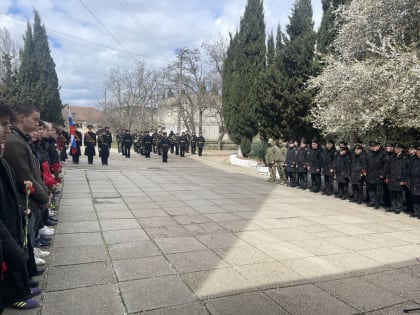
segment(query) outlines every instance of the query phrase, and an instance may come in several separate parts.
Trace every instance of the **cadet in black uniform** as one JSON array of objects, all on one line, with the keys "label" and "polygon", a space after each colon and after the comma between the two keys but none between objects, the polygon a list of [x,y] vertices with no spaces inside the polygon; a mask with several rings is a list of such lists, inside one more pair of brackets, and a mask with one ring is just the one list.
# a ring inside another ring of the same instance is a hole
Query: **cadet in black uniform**
[{"label": "cadet in black uniform", "polygon": [[198,152],[198,156],[202,156],[203,146],[204,148],[205,141],[204,137],[203,137],[201,132],[200,132],[198,137],[197,140]]},{"label": "cadet in black uniform", "polygon": [[306,139],[302,137],[300,146],[296,151],[295,155],[295,159],[297,170],[297,177],[298,185],[299,185],[301,189],[307,189],[308,182],[307,175],[309,163],[309,158],[310,152],[308,148],[307,149]]},{"label": "cadet in black uniform", "polygon": [[179,154],[180,152],[180,157],[185,157],[185,153],[187,140],[186,139],[185,132],[182,132],[181,136],[179,138],[179,145],[180,149]]},{"label": "cadet in black uniform", "polygon": [[353,197],[350,201],[356,202],[361,205],[363,198],[363,185],[364,179],[366,175],[367,163],[366,155],[363,151],[362,145],[356,143],[352,157],[351,169],[351,173],[350,173],[352,189],[353,193]]},{"label": "cadet in black uniform", "polygon": [[416,157],[410,160],[408,167],[408,184],[411,195],[413,206],[413,210],[415,215],[419,220],[420,216],[420,143],[416,147]]},{"label": "cadet in black uniform", "polygon": [[127,130],[123,137],[123,145],[124,151],[123,155],[127,156],[126,157],[126,158],[130,158],[130,155],[131,147],[133,143],[133,138],[130,132],[130,130]]},{"label": "cadet in black uniform", "polygon": [[168,161],[168,152],[170,144],[169,138],[167,137],[167,133],[165,132],[163,132],[163,134],[160,140],[160,142],[162,153],[162,161],[163,163],[167,163]]},{"label": "cadet in black uniform", "polygon": [[382,202],[382,194],[383,190],[382,188],[382,184],[385,178],[384,171],[384,153],[377,141],[369,141],[369,152],[367,155],[367,171],[366,178],[367,188],[369,196],[370,201],[369,205],[377,209],[379,208]]},{"label": "cadet in black uniform", "polygon": [[87,125],[88,130],[84,136],[84,142],[85,150],[84,155],[88,156],[88,164],[93,164],[93,158],[96,154],[95,148],[96,146],[96,135],[97,134],[92,131],[93,127],[92,125]]},{"label": "cadet in black uniform", "polygon": [[74,138],[76,146],[76,148],[71,148],[70,151],[70,155],[72,156],[72,160],[73,164],[79,164],[79,159],[81,154],[82,136],[81,132],[77,130],[78,126],[77,124],[74,124]]},{"label": "cadet in black uniform", "polygon": [[390,161],[388,171],[386,175],[390,191],[391,207],[388,211],[392,211],[398,215],[403,209],[403,192],[404,188],[407,184],[407,160],[406,156],[403,151],[403,145],[400,143],[394,143],[394,155]]},{"label": "cadet in black uniform", "polygon": [[322,157],[322,152],[320,148],[319,147],[319,143],[317,139],[313,139],[312,142],[312,148],[310,152],[309,165],[309,170],[311,174],[311,184],[312,182],[311,190],[312,192],[317,193],[320,191],[321,187],[321,179]]},{"label": "cadet in black uniform", "polygon": [[322,173],[324,177],[324,190],[323,192],[327,195],[332,195],[334,192],[334,169],[335,161],[337,153],[333,140],[327,140],[324,151],[323,152]]},{"label": "cadet in black uniform", "polygon": [[150,155],[152,147],[152,140],[153,142],[152,136],[148,133],[150,132],[146,131],[143,138],[143,143],[145,158],[150,158]]},{"label": "cadet in black uniform", "polygon": [[343,199],[348,199],[348,186],[350,173],[351,169],[350,170],[351,164],[351,159],[348,153],[348,146],[341,146],[339,149],[339,153],[336,159],[335,167],[335,171],[337,180],[338,188],[338,192],[336,197]]}]

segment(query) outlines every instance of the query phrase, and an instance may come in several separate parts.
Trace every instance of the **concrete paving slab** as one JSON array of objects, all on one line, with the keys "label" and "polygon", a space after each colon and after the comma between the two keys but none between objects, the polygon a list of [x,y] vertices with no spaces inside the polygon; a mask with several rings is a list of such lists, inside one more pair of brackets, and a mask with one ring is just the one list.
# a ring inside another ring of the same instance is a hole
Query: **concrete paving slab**
[{"label": "concrete paving slab", "polygon": [[69,222],[91,221],[93,221],[97,219],[96,214],[94,211],[93,206],[91,210],[92,211],[75,211],[69,212],[62,209],[59,210],[57,217],[60,222],[60,223]]},{"label": "concrete paving slab", "polygon": [[413,275],[402,270],[398,269],[399,270],[393,270],[362,276],[360,278],[382,288],[404,297],[409,300],[413,299],[414,300],[420,297],[420,278],[416,277],[413,277]]},{"label": "concrete paving slab", "polygon": [[191,207],[185,206],[187,207],[162,207],[163,210],[168,214],[172,216],[181,215],[196,215],[199,213],[196,211]]},{"label": "concrete paving slab", "polygon": [[188,252],[182,253],[178,253],[166,255],[166,257],[170,262],[175,269],[180,273],[188,273],[207,270],[230,267],[230,265],[220,257],[213,252],[209,250],[202,250],[198,251]]},{"label": "concrete paving slab", "polygon": [[100,220],[100,223],[102,231],[127,230],[141,228],[140,223],[139,225],[138,221],[133,218],[134,219],[108,219]]},{"label": "concrete paving slab", "polygon": [[161,277],[128,281],[119,283],[121,295],[129,313],[131,313],[177,305],[191,303],[196,301],[191,292],[181,279],[174,275]]},{"label": "concrete paving slab", "polygon": [[144,228],[147,233],[152,239],[169,238],[187,237],[191,236],[189,232],[181,226],[177,225],[173,225],[175,226],[165,226],[153,228]]},{"label": "concrete paving slab", "polygon": [[233,266],[237,266],[261,263],[275,261],[275,259],[252,246],[248,245],[242,246],[233,246],[232,248],[228,248],[214,249],[215,252],[226,261]]},{"label": "concrete paving slab", "polygon": [[55,247],[51,254],[51,266],[70,265],[89,263],[95,262],[106,261],[109,259],[104,244],[99,244],[101,245],[96,245],[76,247]]},{"label": "concrete paving slab", "polygon": [[262,251],[268,255],[279,261],[300,258],[309,257],[314,256],[314,254],[299,247],[290,243],[284,242],[280,242],[276,243],[262,244],[255,245],[256,248]]},{"label": "concrete paving slab", "polygon": [[81,287],[87,287],[104,284],[111,284],[116,283],[111,264],[104,262],[96,262],[79,265],[68,265],[64,266],[50,267],[48,273],[48,281],[46,291],[52,291],[63,290]]},{"label": "concrete paving slab", "polygon": [[207,248],[194,237],[181,237],[179,238],[159,238],[155,239],[157,246],[161,249],[164,254],[168,254],[184,252],[188,252],[201,250],[205,250]]},{"label": "concrete paving slab", "polygon": [[194,291],[195,295],[201,299],[216,297],[231,294],[236,294],[244,292],[255,291],[254,285],[232,268],[222,268],[208,271],[203,271],[192,273],[181,274],[182,279],[186,282],[189,287]]},{"label": "concrete paving slab", "polygon": [[208,315],[208,311],[202,305],[198,303],[193,303],[195,304],[189,304],[169,307],[165,308],[161,308],[156,310],[148,311],[144,312],[145,315],[187,315],[185,314],[192,315]]},{"label": "concrete paving slab", "polygon": [[95,219],[95,221],[91,221],[71,222],[61,222],[56,228],[56,234],[71,234],[89,232],[99,232],[100,228],[98,223]]},{"label": "concrete paving slab", "polygon": [[204,215],[207,217],[211,220],[216,222],[223,221],[233,221],[238,220],[241,218],[231,213],[210,213]]},{"label": "concrete paving slab", "polygon": [[397,296],[390,291],[377,286],[367,281],[357,277],[352,278],[343,279],[319,283],[316,285],[326,292],[346,302],[350,306],[357,309],[357,310],[365,312],[391,306],[405,301],[404,297]]},{"label": "concrete paving slab", "polygon": [[210,219],[207,217],[203,215],[199,214],[189,214],[187,215],[175,215],[173,218],[175,221],[182,225],[194,224],[198,224],[203,223],[210,222]]},{"label": "concrete paving slab", "polygon": [[199,240],[207,247],[211,249],[224,248],[229,248],[235,246],[241,246],[248,245],[248,244],[234,235],[235,234],[229,233],[224,232],[222,233],[210,234],[204,235],[200,235],[196,236],[198,240]]},{"label": "concrete paving slab", "polygon": [[267,263],[262,263],[247,265],[236,266],[233,268],[237,271],[252,283],[256,287],[263,289],[275,288],[289,286],[308,282],[299,275],[278,262],[265,262]]},{"label": "concrete paving slab", "polygon": [[308,239],[304,240],[292,240],[291,243],[307,251],[312,253],[317,256],[322,256],[341,253],[349,252],[349,249],[343,247],[333,243],[329,242],[324,239]]},{"label": "concrete paving slab", "polygon": [[187,231],[192,235],[196,236],[201,235],[206,235],[214,233],[225,233],[226,231],[222,226],[216,223],[212,222],[207,222],[209,223],[195,224],[183,225],[183,228]]},{"label": "concrete paving slab", "polygon": [[[406,310],[413,309],[418,309],[420,308],[420,304],[409,302],[405,303],[404,303],[389,307],[383,308],[379,310],[374,311],[365,313],[367,315],[399,315],[404,314],[403,310],[408,309]],[[414,312],[412,312],[412,314],[417,314]]]},{"label": "concrete paving slab", "polygon": [[92,245],[98,245],[103,244],[102,236],[98,231],[93,233],[89,233],[67,234],[59,234],[54,237],[54,248],[65,247],[72,247],[76,246],[76,247]]},{"label": "concrete paving slab", "polygon": [[162,216],[160,217],[155,217],[139,218],[138,221],[141,225],[141,226],[145,228],[164,227],[162,226],[178,225],[178,224],[172,217],[168,216]]},{"label": "concrete paving slab", "polygon": [[353,314],[357,313],[357,309],[353,308],[342,301],[311,284],[296,286],[285,288],[274,289],[265,291],[267,295],[289,312],[291,314],[318,314],[333,315],[338,314],[342,315],[349,314]]},{"label": "concrete paving slab", "polygon": [[146,209],[146,208],[139,210],[134,210],[134,209],[130,207],[131,211],[135,217],[140,218],[154,217],[161,216],[168,216],[168,214],[166,212],[159,208]]},{"label": "concrete paving slab", "polygon": [[401,253],[391,248],[378,248],[380,249],[375,249],[360,251],[358,252],[362,255],[378,262],[382,264],[389,265],[398,268],[414,265],[418,265],[418,262],[410,256]]},{"label": "concrete paving slab", "polygon": [[146,278],[155,278],[153,277],[175,274],[175,270],[169,265],[167,261],[162,255],[156,256],[140,258],[127,259],[114,261],[113,264],[118,280],[119,281],[123,281],[139,279]]},{"label": "concrete paving slab", "polygon": [[211,314],[219,314],[242,315],[268,314],[277,315],[288,314],[288,313],[264,294],[260,292],[251,292],[247,293],[224,297],[213,299],[208,300],[206,304]]},{"label": "concrete paving slab", "polygon": [[42,311],[42,315],[74,314],[82,315],[99,314],[106,314],[121,315],[125,314],[124,309],[119,294],[117,285],[113,284],[111,285],[103,285],[86,287],[54,292],[47,292],[44,296]]},{"label": "concrete paving slab", "polygon": [[108,248],[109,254],[113,260],[117,260],[126,259],[147,257],[160,255],[161,253],[158,247],[151,241],[139,241],[135,242],[124,243],[109,245]]},{"label": "concrete paving slab", "polygon": [[135,242],[140,241],[149,240],[149,238],[143,229],[132,229],[130,230],[125,230],[107,231],[103,232],[103,236],[106,244],[110,245],[111,244],[122,243],[131,242]]},{"label": "concrete paving slab", "polygon": [[98,217],[100,220],[113,219],[129,219],[134,218],[134,215],[128,210],[117,210],[119,211],[110,210],[104,211],[106,210],[102,210],[97,212]]}]

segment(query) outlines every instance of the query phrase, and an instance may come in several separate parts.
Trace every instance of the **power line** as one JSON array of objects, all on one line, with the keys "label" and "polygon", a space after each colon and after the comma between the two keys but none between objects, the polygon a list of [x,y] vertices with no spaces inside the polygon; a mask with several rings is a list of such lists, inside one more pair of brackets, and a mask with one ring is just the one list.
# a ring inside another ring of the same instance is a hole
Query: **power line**
[{"label": "power line", "polygon": [[[146,59],[158,61],[171,62],[174,60],[152,57],[136,53],[130,52],[126,50],[122,50],[99,43],[92,41],[87,40],[76,36],[55,30],[48,27],[47,29],[48,33],[56,34],[60,37],[67,38],[65,37],[84,43],[112,50],[118,52],[132,55]],[[6,21],[9,23],[20,26],[26,27],[27,23],[27,22],[15,17],[2,12],[0,12],[0,15],[6,16],[10,18],[11,19],[18,21],[20,23],[16,23],[12,21]]]},{"label": "power line", "polygon": [[150,34],[141,22],[137,17],[133,10],[128,5],[125,0],[120,0],[120,4],[121,2],[129,12],[133,20],[140,30],[146,35],[147,39],[148,39],[151,41],[153,40]]},{"label": "power line", "polygon": [[84,0],[79,0],[79,1],[83,6],[95,19],[98,23],[120,47],[130,55],[137,61],[139,62],[139,61],[135,55],[133,54],[119,41],[107,28],[100,20],[86,5],[83,1]]}]

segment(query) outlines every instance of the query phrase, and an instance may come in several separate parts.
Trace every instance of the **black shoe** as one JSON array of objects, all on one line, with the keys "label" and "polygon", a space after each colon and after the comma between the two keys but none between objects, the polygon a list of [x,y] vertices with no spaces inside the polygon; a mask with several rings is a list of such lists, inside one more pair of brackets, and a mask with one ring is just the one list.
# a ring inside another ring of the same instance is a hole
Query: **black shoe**
[{"label": "black shoe", "polygon": [[400,214],[402,212],[400,211],[397,210],[393,211],[395,214]]},{"label": "black shoe", "polygon": [[57,221],[54,221],[50,219],[49,218],[46,222],[46,225],[49,226],[53,226],[57,225]]},{"label": "black shoe", "polygon": [[38,276],[43,275],[46,270],[46,269],[42,267],[38,267],[37,265],[37,274]]},{"label": "black shoe", "polygon": [[39,281],[36,280],[32,278],[30,278],[29,277],[28,282],[29,287],[34,288],[39,286]]}]

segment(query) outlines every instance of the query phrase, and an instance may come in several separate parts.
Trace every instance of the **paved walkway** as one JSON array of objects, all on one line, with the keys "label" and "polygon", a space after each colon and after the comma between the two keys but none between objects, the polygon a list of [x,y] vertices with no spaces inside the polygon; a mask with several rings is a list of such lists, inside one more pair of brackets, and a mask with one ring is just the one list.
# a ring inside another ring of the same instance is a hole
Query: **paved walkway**
[{"label": "paved walkway", "polygon": [[[156,155],[149,160],[135,154],[129,161],[113,153],[108,168],[98,165],[88,166],[85,159],[76,167],[68,163],[65,169],[65,181],[59,212],[59,221],[46,276],[43,283],[42,309],[24,314],[54,315],[61,314],[178,314],[182,315],[197,314],[402,314],[403,308],[420,307],[420,264],[415,260],[420,254],[420,220],[412,219],[403,214],[397,215],[316,194],[266,182],[264,177],[252,170],[226,165],[227,157],[210,154],[201,158],[188,156],[184,158],[170,156],[168,164],[162,164]],[[6,314],[24,313],[7,310]]]}]

